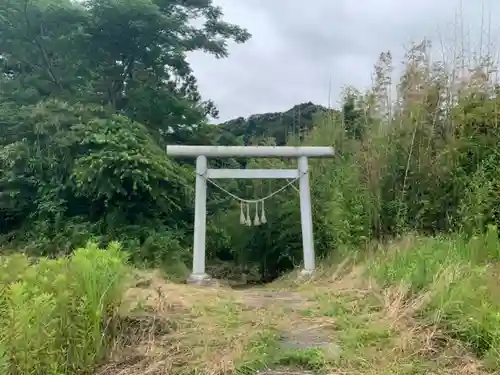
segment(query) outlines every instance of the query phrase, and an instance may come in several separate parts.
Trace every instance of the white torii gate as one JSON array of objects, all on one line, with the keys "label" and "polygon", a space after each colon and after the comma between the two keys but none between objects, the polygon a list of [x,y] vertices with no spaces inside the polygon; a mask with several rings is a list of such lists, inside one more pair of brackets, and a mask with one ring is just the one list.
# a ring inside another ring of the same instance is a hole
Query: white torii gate
[{"label": "white torii gate", "polygon": [[[246,146],[205,146],[171,145],[166,147],[166,154],[173,157],[196,157],[196,177],[193,264],[192,273],[187,283],[203,283],[211,278],[205,271],[206,216],[206,203],[207,179],[299,179],[301,223],[302,232],[304,268],[300,273],[305,276],[310,275],[315,271],[315,258],[308,164],[308,158],[323,157],[334,157],[334,151],[332,147]],[[282,158],[298,158],[298,169],[209,169],[207,159],[209,157]]]}]

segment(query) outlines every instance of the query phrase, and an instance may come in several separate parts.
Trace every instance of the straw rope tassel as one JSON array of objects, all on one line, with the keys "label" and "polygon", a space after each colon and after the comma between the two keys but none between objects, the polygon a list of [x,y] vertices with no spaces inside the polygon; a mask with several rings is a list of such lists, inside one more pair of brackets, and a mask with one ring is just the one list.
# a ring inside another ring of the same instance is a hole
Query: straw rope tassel
[{"label": "straw rope tassel", "polygon": [[[205,179],[213,185],[223,192],[240,202],[240,223],[243,225],[252,226],[252,221],[250,215],[250,203],[256,203],[256,213],[254,221],[255,225],[263,224],[267,223],[265,211],[264,201],[271,198],[285,189],[289,186],[296,188],[292,185],[295,181],[299,180],[300,176],[273,192],[262,198],[257,201],[255,200],[249,201],[239,197],[233,194],[222,187],[212,180],[208,178]],[[258,203],[261,202],[261,215],[259,219],[258,215]],[[246,214],[245,211],[244,204],[246,204]],[[200,174],[200,176],[207,176]]]},{"label": "straw rope tassel", "polygon": [[240,202],[240,223],[241,225],[245,225],[247,224],[246,219],[244,214],[243,203],[244,202]]},{"label": "straw rope tassel", "polygon": [[263,224],[267,223],[267,219],[266,219],[264,203],[266,201],[262,200],[261,203],[261,217],[260,222]]},{"label": "straw rope tassel", "polygon": [[260,225],[259,212],[259,205],[258,207],[259,201],[256,201],[255,204],[255,210],[254,223],[253,221],[254,226],[258,226]]},{"label": "straw rope tassel", "polygon": [[246,225],[248,226],[252,226],[252,221],[250,215],[250,206],[248,202],[246,205]]}]

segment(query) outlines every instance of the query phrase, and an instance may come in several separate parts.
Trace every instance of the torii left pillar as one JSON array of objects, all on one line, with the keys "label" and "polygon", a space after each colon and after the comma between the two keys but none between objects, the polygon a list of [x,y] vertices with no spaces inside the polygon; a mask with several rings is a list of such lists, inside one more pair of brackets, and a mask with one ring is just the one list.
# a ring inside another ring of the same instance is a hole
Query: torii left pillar
[{"label": "torii left pillar", "polygon": [[[167,155],[181,157],[196,157],[196,183],[193,256],[193,265],[192,274],[186,282],[190,283],[203,284],[210,282],[210,277],[205,270],[206,210],[207,178],[219,178],[284,179],[299,178],[301,223],[303,246],[303,268],[300,275],[309,276],[315,271],[315,260],[312,215],[309,180],[308,157],[334,157],[334,151],[332,147],[288,147],[266,146],[187,146],[173,145],[167,147]],[[297,169],[209,169],[207,157],[228,157],[295,158],[298,162]]]},{"label": "torii left pillar", "polygon": [[205,175],[208,165],[206,156],[201,155],[196,158],[196,174],[195,207],[194,230],[193,257],[193,264],[192,273],[187,283],[202,283],[206,280],[210,280],[210,276],[205,272],[206,226],[206,205],[207,183]]}]

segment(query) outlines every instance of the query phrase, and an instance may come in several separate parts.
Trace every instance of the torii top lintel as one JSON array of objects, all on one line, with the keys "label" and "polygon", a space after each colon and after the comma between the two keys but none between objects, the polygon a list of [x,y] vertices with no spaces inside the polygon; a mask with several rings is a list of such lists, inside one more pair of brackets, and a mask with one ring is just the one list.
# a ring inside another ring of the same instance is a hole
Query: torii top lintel
[{"label": "torii top lintel", "polygon": [[174,157],[196,157],[200,156],[213,157],[251,157],[274,158],[286,157],[295,158],[301,157],[320,158],[333,157],[335,153],[334,147],[328,147],[306,146],[301,147],[285,146],[209,146],[187,145],[169,145],[165,147],[167,155]]}]

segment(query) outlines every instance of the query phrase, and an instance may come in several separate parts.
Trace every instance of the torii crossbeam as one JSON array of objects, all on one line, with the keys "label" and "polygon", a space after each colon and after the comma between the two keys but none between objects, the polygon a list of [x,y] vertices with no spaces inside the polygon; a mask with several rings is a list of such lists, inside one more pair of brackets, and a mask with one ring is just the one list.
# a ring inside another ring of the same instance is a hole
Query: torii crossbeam
[{"label": "torii crossbeam", "polygon": [[[173,157],[196,157],[196,180],[193,261],[192,273],[187,283],[202,283],[210,279],[205,270],[206,216],[206,201],[207,179],[299,179],[299,186],[301,221],[303,248],[303,262],[304,268],[301,272],[302,275],[311,275],[315,269],[315,259],[311,204],[308,165],[308,158],[322,158],[333,157],[335,153],[332,147],[249,146],[248,146],[204,146],[170,145],[166,147],[167,155]],[[224,157],[267,158],[295,158],[299,161],[297,169],[208,169],[208,157],[220,158]]]}]

